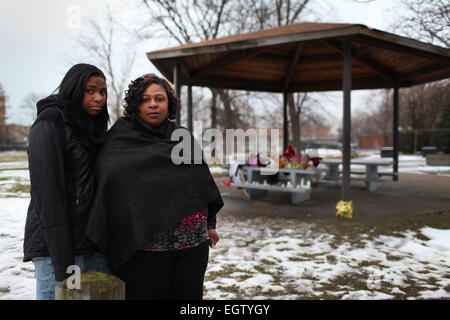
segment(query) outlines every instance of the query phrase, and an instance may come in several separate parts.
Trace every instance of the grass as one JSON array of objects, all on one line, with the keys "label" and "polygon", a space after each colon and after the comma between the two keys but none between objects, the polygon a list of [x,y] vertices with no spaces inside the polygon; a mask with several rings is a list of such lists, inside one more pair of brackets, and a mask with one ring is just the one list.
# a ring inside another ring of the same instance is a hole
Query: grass
[{"label": "grass", "polygon": [[28,159],[26,151],[20,151],[12,153],[10,152],[0,152],[0,163],[5,162],[26,162],[29,160]]},{"label": "grass", "polygon": [[30,191],[30,185],[28,184],[23,184],[19,183],[14,185],[13,185],[9,188],[5,190],[6,192],[11,193],[29,193]]},{"label": "grass", "polygon": [[9,287],[0,287],[0,293],[5,294],[10,292],[10,291]]},{"label": "grass", "polygon": [[[1,197],[15,197],[21,194],[30,194],[30,184],[28,179],[14,176],[5,176],[0,178],[0,182],[5,181],[13,180],[13,183],[5,183],[4,185],[0,185],[0,192],[4,194],[0,196]],[[0,164],[5,163],[10,163],[19,162],[23,163],[28,161],[27,153],[24,151],[19,152],[0,152]],[[0,169],[0,172],[7,173],[10,171],[17,171],[21,170],[28,171],[28,167],[24,166],[25,167],[18,167],[12,168],[8,167]]]}]

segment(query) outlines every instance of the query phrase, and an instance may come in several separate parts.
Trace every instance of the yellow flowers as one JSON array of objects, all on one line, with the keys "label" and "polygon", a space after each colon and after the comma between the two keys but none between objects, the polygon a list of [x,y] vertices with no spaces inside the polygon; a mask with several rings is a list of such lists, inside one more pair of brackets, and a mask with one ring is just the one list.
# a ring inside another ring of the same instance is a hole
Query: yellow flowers
[{"label": "yellow flowers", "polygon": [[352,218],[353,214],[353,208],[352,201],[339,201],[337,205],[336,206],[336,216],[339,217]]}]

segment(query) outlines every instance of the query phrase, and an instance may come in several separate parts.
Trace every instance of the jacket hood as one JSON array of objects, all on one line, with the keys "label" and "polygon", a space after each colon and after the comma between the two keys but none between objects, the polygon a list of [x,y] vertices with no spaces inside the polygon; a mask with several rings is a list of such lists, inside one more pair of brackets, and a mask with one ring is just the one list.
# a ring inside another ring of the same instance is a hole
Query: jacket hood
[{"label": "jacket hood", "polygon": [[58,95],[54,94],[56,95],[51,95],[37,102],[37,113],[38,115],[44,110],[50,107],[54,107],[56,106],[60,108],[61,109],[63,109],[62,105],[58,97]]}]

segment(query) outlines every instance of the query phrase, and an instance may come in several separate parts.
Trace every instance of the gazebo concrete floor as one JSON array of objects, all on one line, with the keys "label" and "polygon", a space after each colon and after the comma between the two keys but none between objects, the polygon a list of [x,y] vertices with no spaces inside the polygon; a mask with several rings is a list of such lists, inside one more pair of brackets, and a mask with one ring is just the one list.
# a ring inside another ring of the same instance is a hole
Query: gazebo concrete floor
[{"label": "gazebo concrete floor", "polygon": [[294,205],[290,204],[290,194],[282,192],[270,192],[267,196],[253,200],[248,200],[240,189],[224,186],[221,182],[229,179],[225,177],[216,178],[215,180],[221,192],[224,202],[224,207],[221,214],[241,216],[266,216],[290,218],[294,218],[311,222],[319,220],[329,223],[340,221],[366,222],[383,220],[393,218],[410,217],[420,215],[444,215],[450,217],[450,177],[430,174],[415,174],[399,173],[399,180],[395,182],[389,177],[384,177],[377,190],[370,192],[366,191],[364,182],[356,181],[351,183],[351,195],[354,211],[352,219],[336,218],[336,204],[340,201],[341,187],[320,186],[313,188],[310,200]]}]

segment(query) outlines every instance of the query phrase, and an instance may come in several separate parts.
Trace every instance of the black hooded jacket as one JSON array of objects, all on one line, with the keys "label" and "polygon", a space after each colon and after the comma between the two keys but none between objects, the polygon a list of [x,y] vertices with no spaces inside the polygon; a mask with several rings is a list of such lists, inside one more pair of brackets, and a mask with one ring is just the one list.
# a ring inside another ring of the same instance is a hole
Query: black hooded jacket
[{"label": "black hooded jacket", "polygon": [[73,120],[70,115],[55,96],[50,96],[38,102],[38,116],[31,128],[29,134],[28,156],[31,186],[31,200],[29,205],[25,229],[24,246],[24,263],[36,257],[46,257],[50,256],[55,270],[55,279],[59,282],[70,275],[66,273],[67,267],[74,264],[74,256],[93,252],[98,250],[92,242],[85,236],[84,232],[95,190],[95,178],[94,174],[95,158],[95,149],[85,127],[81,128]]}]

